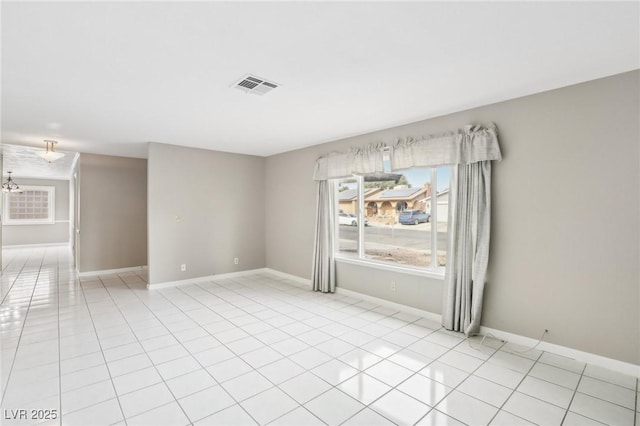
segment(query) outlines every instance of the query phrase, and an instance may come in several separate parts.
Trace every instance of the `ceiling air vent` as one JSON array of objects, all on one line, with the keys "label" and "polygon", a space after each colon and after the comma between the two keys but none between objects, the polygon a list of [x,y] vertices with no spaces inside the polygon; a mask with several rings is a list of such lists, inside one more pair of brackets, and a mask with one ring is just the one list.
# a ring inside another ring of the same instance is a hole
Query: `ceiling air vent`
[{"label": "ceiling air vent", "polygon": [[258,77],[249,74],[245,76],[232,86],[237,89],[244,91],[244,92],[259,95],[263,95],[271,91],[279,86],[278,84],[274,83]]}]

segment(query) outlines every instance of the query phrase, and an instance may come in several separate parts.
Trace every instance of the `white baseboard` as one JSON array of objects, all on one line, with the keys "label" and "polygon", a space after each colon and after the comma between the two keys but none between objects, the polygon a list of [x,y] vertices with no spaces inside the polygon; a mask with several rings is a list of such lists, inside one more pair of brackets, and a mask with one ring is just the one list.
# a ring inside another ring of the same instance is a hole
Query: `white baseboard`
[{"label": "white baseboard", "polygon": [[229,278],[250,275],[263,272],[267,272],[267,268],[257,268],[259,269],[246,270],[242,271],[204,276],[181,280],[150,284],[147,284],[147,289],[154,290],[178,286],[186,285],[204,281],[208,281],[216,279]]},{"label": "white baseboard", "polygon": [[80,272],[78,273],[79,277],[83,277],[103,275],[114,274],[129,272],[136,272],[147,270],[147,266],[138,266],[136,267],[130,267],[115,269],[104,270],[90,271]]},{"label": "white baseboard", "polygon": [[[579,350],[543,341],[536,345],[538,349],[590,364],[602,367],[625,374],[633,376],[640,377],[640,365],[638,365]],[[524,346],[532,347],[538,343],[536,339],[523,336],[491,328],[482,326],[481,325],[480,330],[481,335],[489,334],[499,339]]]},{"label": "white baseboard", "polygon": [[[628,375],[640,377],[640,365],[625,362],[591,353],[543,341],[537,347],[538,349],[619,372]],[[350,290],[337,287],[335,293],[357,298],[401,311],[407,313],[421,316],[436,322],[441,323],[441,315],[385,300]],[[535,339],[482,326],[479,333],[483,335],[490,334],[499,339],[525,346],[533,347],[538,341]],[[266,271],[275,275],[307,285],[311,288],[311,280],[271,269],[266,267]]]},{"label": "white baseboard", "polygon": [[43,243],[35,244],[13,245],[2,245],[3,250],[4,249],[9,249],[30,248],[36,248],[53,247],[57,247],[70,246],[70,242],[58,242],[56,243]]},{"label": "white baseboard", "polygon": [[264,268],[264,271],[269,273],[291,281],[293,281],[308,287],[311,288],[311,280],[286,273],[269,268]]}]

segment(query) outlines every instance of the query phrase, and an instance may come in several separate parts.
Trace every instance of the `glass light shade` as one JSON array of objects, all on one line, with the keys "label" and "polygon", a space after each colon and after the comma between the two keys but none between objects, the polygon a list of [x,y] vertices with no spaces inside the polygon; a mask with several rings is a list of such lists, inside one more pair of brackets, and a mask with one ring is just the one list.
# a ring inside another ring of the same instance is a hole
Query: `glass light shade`
[{"label": "glass light shade", "polygon": [[52,151],[37,151],[36,154],[50,163],[61,158],[66,154]]},{"label": "glass light shade", "polygon": [[11,189],[4,187],[2,189],[3,192],[12,193],[22,193],[23,191],[23,190],[19,188],[15,189],[16,188]]}]

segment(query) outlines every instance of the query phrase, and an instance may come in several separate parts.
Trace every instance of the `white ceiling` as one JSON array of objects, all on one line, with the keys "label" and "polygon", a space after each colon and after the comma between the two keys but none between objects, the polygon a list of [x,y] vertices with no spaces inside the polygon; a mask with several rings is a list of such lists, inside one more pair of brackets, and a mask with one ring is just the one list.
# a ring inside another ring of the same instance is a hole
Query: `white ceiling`
[{"label": "white ceiling", "polygon": [[[2,2],[2,143],[41,146],[44,139],[57,139],[61,150],[145,157],[148,141],[259,155],[268,155],[560,87],[640,68],[639,3],[580,2],[469,2],[318,2],[68,2]],[[229,87],[248,72],[283,85],[265,96],[247,95]]]},{"label": "white ceiling", "polygon": [[12,172],[12,176],[17,180],[20,178],[40,178],[70,180],[75,158],[79,154],[72,152],[66,152],[65,156],[51,163],[38,156],[36,152],[45,151],[44,145],[38,148],[26,146],[22,146],[3,144],[1,150],[3,157],[3,175],[8,177],[8,172]]}]

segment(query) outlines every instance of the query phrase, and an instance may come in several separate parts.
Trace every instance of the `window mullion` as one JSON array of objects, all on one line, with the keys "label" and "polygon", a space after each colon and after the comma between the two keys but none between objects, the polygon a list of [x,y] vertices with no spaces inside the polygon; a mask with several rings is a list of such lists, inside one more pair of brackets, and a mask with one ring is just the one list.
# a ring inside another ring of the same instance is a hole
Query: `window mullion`
[{"label": "window mullion", "polygon": [[358,256],[360,259],[364,259],[364,229],[365,225],[364,218],[364,180],[363,176],[357,176],[357,182],[358,194],[357,198],[358,210]]},{"label": "window mullion", "polygon": [[431,269],[435,270],[438,268],[437,255],[437,233],[438,235],[437,228],[438,223],[437,212],[437,168],[433,167],[431,170],[431,195],[430,199],[431,205],[430,207],[431,211],[431,215],[430,219],[431,223]]},{"label": "window mullion", "polygon": [[[336,199],[334,207],[334,211],[335,223],[333,228],[335,245],[334,247],[335,253],[339,252],[340,248],[340,241],[339,222],[340,218],[339,217],[339,213],[340,209],[338,200]],[[331,180],[331,185],[333,185],[332,191],[337,198],[339,184],[337,180]]]}]

